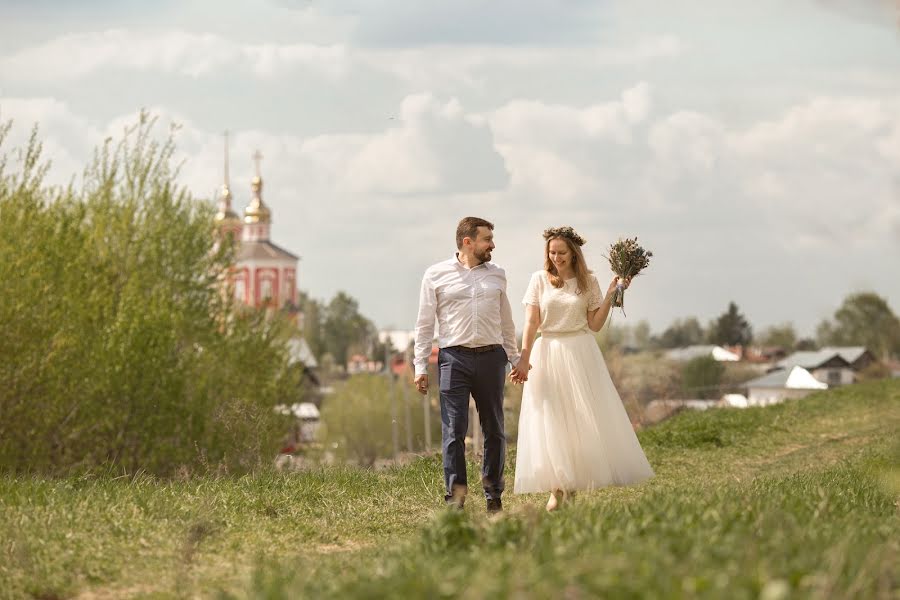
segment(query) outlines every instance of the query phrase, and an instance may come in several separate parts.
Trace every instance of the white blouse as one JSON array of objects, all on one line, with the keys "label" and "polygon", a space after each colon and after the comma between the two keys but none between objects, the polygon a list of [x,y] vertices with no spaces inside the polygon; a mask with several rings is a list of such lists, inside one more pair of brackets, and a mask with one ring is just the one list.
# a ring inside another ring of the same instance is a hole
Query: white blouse
[{"label": "white blouse", "polygon": [[522,304],[539,306],[541,319],[540,328],[541,333],[568,333],[588,329],[587,313],[600,307],[602,299],[599,283],[593,273],[589,277],[589,290],[577,290],[577,279],[573,278],[565,281],[563,287],[555,288],[549,281],[547,271],[541,270],[532,274]]}]

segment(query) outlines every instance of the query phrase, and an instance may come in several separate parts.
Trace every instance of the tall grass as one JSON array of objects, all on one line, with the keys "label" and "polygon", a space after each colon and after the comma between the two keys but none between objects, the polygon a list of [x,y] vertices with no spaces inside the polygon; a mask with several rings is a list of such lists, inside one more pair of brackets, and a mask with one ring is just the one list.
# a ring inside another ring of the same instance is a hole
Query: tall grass
[{"label": "tall grass", "polygon": [[[0,485],[0,598],[68,598],[85,591],[97,597],[229,597],[233,598],[422,597],[825,598],[895,598],[900,589],[900,446],[900,382],[878,382],[827,392],[775,407],[684,414],[639,434],[657,475],[642,486],[606,489],[580,494],[572,505],[552,516],[543,512],[544,495],[505,495],[505,516],[489,520],[483,502],[473,489],[464,512],[446,512],[442,504],[440,455],[431,453],[408,465],[380,471],[332,466],[290,474],[261,471],[243,476],[168,478],[100,471],[60,479],[6,475]],[[469,463],[471,481],[477,481],[478,463]]]}]

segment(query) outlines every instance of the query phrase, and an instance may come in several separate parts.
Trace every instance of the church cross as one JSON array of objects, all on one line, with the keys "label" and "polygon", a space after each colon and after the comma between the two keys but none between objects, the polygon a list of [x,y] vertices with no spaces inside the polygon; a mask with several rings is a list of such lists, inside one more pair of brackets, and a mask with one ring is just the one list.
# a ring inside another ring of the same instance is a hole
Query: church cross
[{"label": "church cross", "polygon": [[256,165],[256,173],[257,177],[261,177],[260,170],[260,162],[263,157],[259,150],[256,150],[252,156],[253,159]]}]

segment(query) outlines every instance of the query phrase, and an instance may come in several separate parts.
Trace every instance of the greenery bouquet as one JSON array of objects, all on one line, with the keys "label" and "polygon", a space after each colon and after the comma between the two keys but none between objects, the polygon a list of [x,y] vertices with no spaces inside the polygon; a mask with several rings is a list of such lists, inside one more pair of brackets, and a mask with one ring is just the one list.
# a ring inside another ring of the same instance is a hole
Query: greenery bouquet
[{"label": "greenery bouquet", "polygon": [[610,245],[608,257],[611,269],[620,279],[613,299],[612,306],[623,308],[624,315],[624,282],[636,276],[648,266],[653,253],[646,250],[638,244],[637,237],[621,239]]}]

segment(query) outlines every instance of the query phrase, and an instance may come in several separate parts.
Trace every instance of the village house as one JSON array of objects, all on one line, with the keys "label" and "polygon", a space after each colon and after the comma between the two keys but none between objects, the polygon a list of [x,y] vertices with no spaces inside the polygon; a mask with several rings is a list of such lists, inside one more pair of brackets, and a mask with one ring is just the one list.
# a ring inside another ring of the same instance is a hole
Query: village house
[{"label": "village house", "polygon": [[816,379],[827,384],[832,387],[854,383],[861,371],[878,361],[865,347],[825,347],[817,351],[806,351],[796,352],[776,363],[775,369],[788,369],[794,366],[802,367],[811,373]]},{"label": "village house", "polygon": [[[794,366],[790,368],[777,370],[744,383],[747,389],[746,406],[763,406],[780,403],[788,399],[801,398],[814,391],[827,389],[829,385],[817,379],[806,369],[800,366]],[[733,398],[727,403],[732,406],[740,406]]]},{"label": "village house", "polygon": [[693,345],[667,351],[665,355],[667,359],[682,362],[686,362],[699,357],[710,356],[717,361],[724,362],[732,362],[740,360],[740,356],[732,352],[721,346],[715,345]]}]

